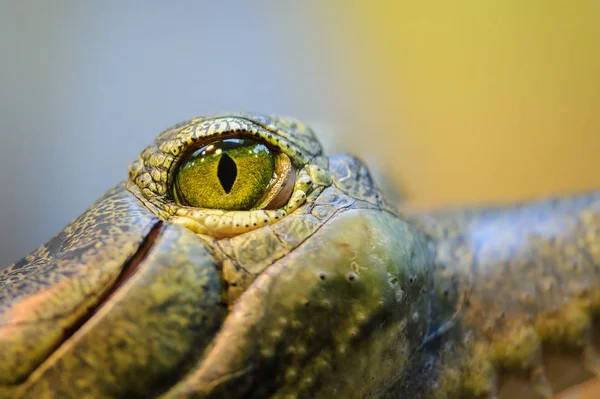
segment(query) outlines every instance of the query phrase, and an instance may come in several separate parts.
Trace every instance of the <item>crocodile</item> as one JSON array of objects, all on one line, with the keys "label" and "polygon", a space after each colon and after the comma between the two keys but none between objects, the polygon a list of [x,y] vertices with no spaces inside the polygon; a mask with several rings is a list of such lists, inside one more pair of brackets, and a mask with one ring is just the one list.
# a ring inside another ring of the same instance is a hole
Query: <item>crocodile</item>
[{"label": "crocodile", "polygon": [[297,119],[246,113],[228,113],[190,119],[166,130],[131,163],[127,180],[116,185],[72,223],[39,248],[0,272],[0,398],[548,398],[561,390],[600,374],[598,315],[600,304],[600,191],[501,206],[469,207],[420,212],[388,203],[361,159],[348,154],[326,155],[312,130]]}]

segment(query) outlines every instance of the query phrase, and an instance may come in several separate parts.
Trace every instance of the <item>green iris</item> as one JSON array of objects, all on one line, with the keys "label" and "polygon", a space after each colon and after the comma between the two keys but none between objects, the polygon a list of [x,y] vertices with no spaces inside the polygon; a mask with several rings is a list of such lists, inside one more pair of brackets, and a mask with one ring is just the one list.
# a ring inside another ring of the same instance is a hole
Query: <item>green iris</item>
[{"label": "green iris", "polygon": [[175,195],[180,202],[193,207],[238,210],[247,210],[252,208],[264,195],[275,173],[275,163],[273,153],[263,144],[252,140],[251,139],[226,139],[213,142],[197,150],[184,159],[176,175],[175,188]]}]

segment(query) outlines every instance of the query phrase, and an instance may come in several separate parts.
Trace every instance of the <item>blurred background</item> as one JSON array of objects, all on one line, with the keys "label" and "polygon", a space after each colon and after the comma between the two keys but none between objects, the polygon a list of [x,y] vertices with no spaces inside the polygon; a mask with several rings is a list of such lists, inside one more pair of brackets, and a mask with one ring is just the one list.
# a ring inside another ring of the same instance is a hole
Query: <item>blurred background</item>
[{"label": "blurred background", "polygon": [[347,151],[359,154],[389,187],[400,187],[405,200],[419,207],[437,207],[459,203],[504,202],[600,187],[600,43],[600,2],[524,1],[519,0],[446,2],[379,1],[369,7],[361,1],[252,2],[134,1],[87,2],[60,0],[51,1],[0,1],[0,265],[10,263],[48,239],[117,182],[125,178],[128,163],[164,128],[189,117],[225,110],[245,110],[297,116],[318,130],[329,152]]},{"label": "blurred background", "polygon": [[450,2],[378,1],[327,1],[284,2],[106,1],[101,2],[9,0],[0,2],[0,265],[10,263],[39,245],[87,208],[97,197],[126,176],[127,165],[162,129],[189,117],[224,110],[245,110],[297,116],[316,127],[328,150],[359,153],[389,186],[401,187],[404,198],[415,206],[427,208],[456,204],[516,201],[546,195],[600,188],[600,23],[600,3],[591,1],[523,1],[519,0]]}]

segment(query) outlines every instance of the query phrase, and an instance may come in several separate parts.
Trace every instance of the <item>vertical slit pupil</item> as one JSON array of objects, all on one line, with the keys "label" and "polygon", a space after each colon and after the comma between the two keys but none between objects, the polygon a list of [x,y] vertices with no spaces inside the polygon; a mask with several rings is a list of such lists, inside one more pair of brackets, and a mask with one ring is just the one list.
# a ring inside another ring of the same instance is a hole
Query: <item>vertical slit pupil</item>
[{"label": "vertical slit pupil", "polygon": [[228,154],[223,154],[219,162],[217,174],[221,184],[225,192],[229,194],[235,182],[237,175],[237,167],[235,163]]}]

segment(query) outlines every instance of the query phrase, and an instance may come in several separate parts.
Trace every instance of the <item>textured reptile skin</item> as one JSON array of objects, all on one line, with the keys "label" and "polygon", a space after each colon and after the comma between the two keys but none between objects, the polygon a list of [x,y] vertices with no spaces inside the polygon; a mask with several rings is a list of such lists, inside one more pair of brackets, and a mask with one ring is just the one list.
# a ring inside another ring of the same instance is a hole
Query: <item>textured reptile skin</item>
[{"label": "textured reptile skin", "polygon": [[[119,398],[142,397],[185,398],[465,398],[480,397],[523,398],[548,397],[555,391],[591,377],[600,371],[595,320],[600,303],[600,194],[548,199],[528,204],[486,209],[460,209],[428,214],[394,209],[386,203],[361,161],[349,155],[326,156],[311,129],[295,119],[241,113],[195,118],[166,130],[129,166],[129,180],[117,186],[53,239],[0,274],[0,398]],[[210,139],[250,136],[289,156],[297,175],[289,200],[278,209],[241,211],[200,209],[179,205],[173,198],[172,182],[181,158]]]}]

